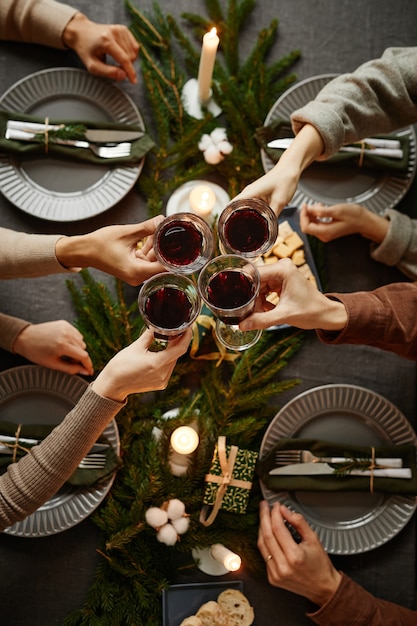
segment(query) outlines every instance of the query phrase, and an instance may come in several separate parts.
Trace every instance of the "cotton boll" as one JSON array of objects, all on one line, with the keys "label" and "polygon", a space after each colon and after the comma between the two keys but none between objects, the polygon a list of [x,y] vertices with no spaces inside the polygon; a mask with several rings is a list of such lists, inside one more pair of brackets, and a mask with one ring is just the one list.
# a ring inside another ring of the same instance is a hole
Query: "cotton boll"
[{"label": "cotton boll", "polygon": [[157,537],[158,541],[165,544],[169,546],[175,544],[177,540],[178,536],[176,531],[172,524],[168,523],[159,529],[157,533]]},{"label": "cotton boll", "polygon": [[217,144],[217,149],[224,155],[230,154],[233,150],[233,146],[227,141],[223,141]]},{"label": "cotton boll", "polygon": [[203,134],[198,144],[198,146],[199,150],[204,151],[210,146],[214,143],[213,142],[209,134]]},{"label": "cotton boll", "polygon": [[209,164],[216,164],[220,163],[223,159],[223,155],[221,153],[215,145],[211,145],[204,151],[204,155],[205,161]]},{"label": "cotton boll", "polygon": [[210,136],[212,140],[216,145],[223,141],[227,140],[226,128],[217,127],[219,128],[214,129],[210,134]]},{"label": "cotton boll", "polygon": [[167,512],[157,507],[150,507],[145,514],[145,518],[147,523],[154,528],[158,528],[162,526],[168,522],[168,517]]},{"label": "cotton boll", "polygon": [[175,520],[182,517],[185,512],[185,505],[181,500],[177,499],[172,499],[168,501],[167,513],[169,520]]},{"label": "cotton boll", "polygon": [[190,522],[190,518],[188,517],[182,517],[174,520],[173,519],[172,524],[176,531],[178,535],[184,534],[188,529],[189,527]]}]

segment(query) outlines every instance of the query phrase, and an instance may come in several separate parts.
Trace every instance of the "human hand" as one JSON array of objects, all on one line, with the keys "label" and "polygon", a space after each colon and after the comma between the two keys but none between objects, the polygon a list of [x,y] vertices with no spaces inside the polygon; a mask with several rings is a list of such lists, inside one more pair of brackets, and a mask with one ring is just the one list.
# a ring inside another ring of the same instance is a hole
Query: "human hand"
[{"label": "human hand", "polygon": [[86,345],[80,332],[72,325],[63,319],[55,321],[28,325],[20,332],[15,341],[13,347],[14,352],[39,365],[71,374],[93,375],[93,365],[86,349]]},{"label": "human hand", "polygon": [[154,339],[152,331],[146,329],[142,335],[133,343],[116,354],[108,363],[100,373],[92,385],[95,393],[122,403],[129,394],[165,389],[167,385],[178,358],[185,353],[190,343],[192,332],[190,328],[180,336],[169,340],[166,348],[162,351],[155,352],[148,350]]},{"label": "human hand", "polygon": [[[126,26],[114,24],[100,24],[92,21],[81,13],[76,13],[72,20],[68,23],[63,33],[63,43],[76,52],[87,69],[92,74],[106,77],[119,81],[128,78],[130,82],[137,83],[137,78],[133,63],[137,56],[139,49],[139,44],[131,32]],[[112,56],[117,65],[106,64],[106,55]]]},{"label": "human hand", "polygon": [[[56,244],[56,255],[60,263],[66,267],[94,267],[118,278],[133,286],[137,286],[150,277],[165,270],[163,266],[157,261],[153,249],[153,235],[158,225],[164,218],[160,215],[138,224],[107,226],[87,234],[60,238]],[[144,245],[138,249],[138,243],[144,241]]]},{"label": "human hand", "polygon": [[288,149],[284,151],[276,165],[266,174],[244,188],[234,199],[256,197],[264,200],[278,216],[286,205],[290,204],[302,173],[323,152],[324,144],[320,134],[313,126],[306,124],[297,135]]},{"label": "human hand", "polygon": [[[286,506],[275,503],[271,509],[266,501],[260,503],[260,525],[258,537],[258,547],[266,563],[268,578],[270,584],[287,590],[307,598],[319,606],[325,604],[337,590],[341,580],[341,574],[334,568],[317,535],[310,527],[302,515],[292,512]],[[301,538],[300,543],[296,543],[285,523],[290,524]]]},{"label": "human hand", "polygon": [[[242,330],[263,329],[276,325],[285,323],[303,329],[319,329],[333,331],[339,331],[345,327],[347,320],[347,313],[345,307],[341,302],[328,298],[323,294],[302,274],[291,260],[286,258],[275,263],[258,267],[260,275],[260,291],[255,304],[254,312],[243,320],[239,325]],[[272,292],[279,294],[279,302],[275,305],[269,302],[266,298]]]},{"label": "human hand", "polygon": [[324,242],[328,242],[341,237],[357,233],[376,243],[381,243],[385,236],[389,226],[389,222],[384,217],[374,214],[365,207],[361,205],[353,203],[341,203],[331,206],[326,206],[321,203],[315,203],[313,204],[303,204],[300,213],[300,226],[302,231],[307,234],[312,235]]}]

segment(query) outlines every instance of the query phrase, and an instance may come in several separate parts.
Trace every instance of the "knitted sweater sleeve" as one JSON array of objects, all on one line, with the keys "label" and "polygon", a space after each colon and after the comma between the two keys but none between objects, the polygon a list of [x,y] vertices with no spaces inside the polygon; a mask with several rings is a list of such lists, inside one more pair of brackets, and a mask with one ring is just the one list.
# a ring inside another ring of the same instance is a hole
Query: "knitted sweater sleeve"
[{"label": "knitted sweater sleeve", "polygon": [[417,622],[417,613],[411,610],[393,603],[376,598],[342,572],[342,580],[334,595],[317,612],[308,614],[311,620],[320,626],[339,626],[344,623],[353,626],[408,626],[414,626]]},{"label": "knitted sweater sleeve", "polygon": [[67,415],[64,419],[41,444],[35,447],[17,462],[10,465],[6,473],[0,477],[0,531],[31,514],[55,494],[72,474],[81,460],[87,453],[108,424],[124,405],[100,396],[89,386],[74,408]]},{"label": "knitted sweater sleeve", "polygon": [[417,60],[417,46],[407,48],[388,48],[380,59],[375,59],[362,65],[352,73],[344,74],[330,81],[320,92],[315,99],[293,113],[291,118],[295,134],[307,123],[313,125],[319,132],[324,142],[325,147],[321,158],[326,158],[332,155],[344,144],[359,140],[370,135],[389,132],[417,122],[417,75],[415,71]]},{"label": "knitted sweater sleeve", "polygon": [[62,235],[29,234],[0,227],[0,279],[25,278],[44,276],[52,274],[79,271],[79,268],[67,268],[60,264],[56,256],[55,251],[56,242]]},{"label": "knitted sweater sleeve", "polygon": [[408,216],[393,209],[387,209],[385,216],[389,223],[389,227],[386,235],[383,241],[379,245],[371,244],[371,257],[375,260],[390,266],[395,266],[411,279],[417,280],[417,220],[412,219]]},{"label": "knitted sweater sleeve", "polygon": [[62,35],[68,23],[78,11],[66,4],[52,0],[0,0],[0,39],[34,43],[64,49],[65,47],[62,41]]}]

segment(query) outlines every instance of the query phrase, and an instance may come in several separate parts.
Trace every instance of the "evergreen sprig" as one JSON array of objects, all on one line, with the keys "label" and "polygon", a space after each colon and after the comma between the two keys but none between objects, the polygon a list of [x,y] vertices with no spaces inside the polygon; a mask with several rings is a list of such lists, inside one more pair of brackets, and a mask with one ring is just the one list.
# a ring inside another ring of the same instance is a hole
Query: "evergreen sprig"
[{"label": "evergreen sprig", "polygon": [[[164,15],[156,4],[152,17],[143,13],[129,0],[125,0],[132,17],[131,30],[140,43],[143,78],[152,115],[157,147],[148,156],[138,184],[147,199],[151,214],[160,213],[167,197],[182,184],[194,179],[217,176],[232,197],[248,183],[263,173],[259,149],[254,137],[257,128],[262,125],[267,114],[279,95],[295,80],[295,75],[290,71],[301,55],[296,49],[268,66],[267,61],[277,37],[278,21],[274,19],[269,26],[261,30],[254,46],[244,62],[240,58],[239,39],[255,7],[255,0],[229,0],[226,4],[215,0],[206,0],[207,18],[187,12],[181,15],[193,32],[196,44],[195,46],[186,32],[171,15]],[[202,36],[213,24],[217,28],[221,42],[215,65],[212,85],[214,98],[223,113],[218,119],[206,110],[203,119],[195,119],[186,112],[181,96],[183,87],[188,78],[197,76]],[[234,147],[233,152],[217,165],[207,164],[197,146],[202,134],[209,133],[218,125],[226,128],[228,139]]]}]

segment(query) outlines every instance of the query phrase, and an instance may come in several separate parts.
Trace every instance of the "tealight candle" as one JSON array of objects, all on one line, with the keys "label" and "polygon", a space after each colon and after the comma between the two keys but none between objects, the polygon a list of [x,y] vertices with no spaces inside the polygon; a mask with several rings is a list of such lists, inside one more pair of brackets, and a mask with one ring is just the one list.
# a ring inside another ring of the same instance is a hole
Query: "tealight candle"
[{"label": "tealight candle", "polygon": [[199,438],[198,434],[194,428],[187,426],[181,426],[172,433],[170,442],[173,450],[179,453],[184,455],[189,454],[195,451],[197,447],[199,442]]},{"label": "tealight candle", "polygon": [[204,35],[198,73],[198,98],[201,103],[206,103],[211,98],[211,85],[214,66],[217,50],[219,43],[219,39],[216,28],[212,28],[211,31]]},{"label": "tealight candle", "polygon": [[241,565],[241,557],[227,548],[222,544],[213,544],[210,548],[210,552],[211,556],[224,566],[228,571],[236,571],[240,569]]},{"label": "tealight candle", "polygon": [[171,473],[176,476],[182,476],[187,472],[190,455],[196,450],[199,442],[199,437],[197,432],[194,428],[187,426],[181,426],[174,430],[171,436],[171,449],[169,457],[169,462]]},{"label": "tealight candle", "polygon": [[196,185],[189,194],[189,202],[192,212],[206,219],[211,213],[216,203],[216,195],[212,188],[206,185]]}]

